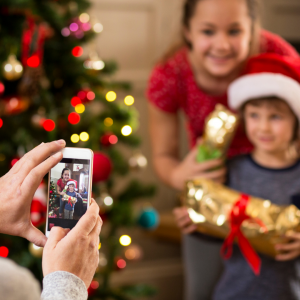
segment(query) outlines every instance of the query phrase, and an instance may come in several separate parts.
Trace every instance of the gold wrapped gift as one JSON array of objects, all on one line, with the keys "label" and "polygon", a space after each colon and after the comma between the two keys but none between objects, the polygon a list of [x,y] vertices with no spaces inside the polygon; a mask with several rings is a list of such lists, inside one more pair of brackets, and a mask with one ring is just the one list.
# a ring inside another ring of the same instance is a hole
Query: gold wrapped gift
[{"label": "gold wrapped gift", "polygon": [[[226,238],[231,230],[231,222],[230,217],[237,202],[241,197],[241,193],[207,179],[199,179],[187,182],[184,203],[188,209],[189,215],[193,222],[198,225],[198,231],[211,236],[222,238]],[[294,205],[282,206],[272,204],[271,201],[255,197],[249,196],[249,200],[247,204],[245,212],[250,218],[242,222],[240,227],[241,231],[250,243],[254,249],[261,253],[274,257],[277,253],[274,246],[279,243],[286,243],[290,240],[284,236],[289,230],[300,231],[300,212]]]},{"label": "gold wrapped gift", "polygon": [[63,201],[67,201],[73,203],[73,204],[76,203],[77,200],[76,197],[72,197],[66,194],[64,194],[63,197]]},{"label": "gold wrapped gift", "polygon": [[203,136],[203,142],[198,148],[197,161],[200,162],[207,160],[221,157],[225,157],[237,127],[238,121],[237,116],[221,104],[217,104],[214,111],[210,114],[208,116],[205,121],[205,126]]}]

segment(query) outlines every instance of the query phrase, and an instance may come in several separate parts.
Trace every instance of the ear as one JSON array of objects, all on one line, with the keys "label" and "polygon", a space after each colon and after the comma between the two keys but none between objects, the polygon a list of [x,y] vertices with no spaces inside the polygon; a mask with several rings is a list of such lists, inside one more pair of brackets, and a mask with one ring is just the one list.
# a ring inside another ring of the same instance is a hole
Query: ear
[{"label": "ear", "polygon": [[188,27],[184,26],[183,29],[183,35],[186,41],[190,43],[192,42],[190,42],[191,40],[191,36],[190,29]]}]

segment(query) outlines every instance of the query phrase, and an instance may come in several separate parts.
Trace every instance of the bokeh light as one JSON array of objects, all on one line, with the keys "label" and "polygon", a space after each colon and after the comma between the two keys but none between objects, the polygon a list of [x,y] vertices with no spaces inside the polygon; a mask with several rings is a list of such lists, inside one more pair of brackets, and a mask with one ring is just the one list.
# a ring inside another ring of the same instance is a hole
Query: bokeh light
[{"label": "bokeh light", "polygon": [[129,246],[131,243],[131,237],[127,235],[122,235],[119,240],[120,244],[123,246]]},{"label": "bokeh light", "polygon": [[126,126],[122,127],[121,131],[122,135],[127,136],[129,136],[132,132],[132,128],[128,125],[124,125]]},{"label": "bokeh light", "polygon": [[80,138],[78,134],[73,134],[71,137],[71,142],[75,143],[79,142]]},{"label": "bokeh light", "polygon": [[90,140],[89,139],[89,134],[86,132],[82,132],[80,135],[80,140],[85,142],[86,141]]},{"label": "bokeh light", "polygon": [[79,104],[75,106],[75,111],[80,114],[84,112],[85,110],[85,106],[83,104]]},{"label": "bokeh light", "polygon": [[0,129],[3,125],[3,121],[0,117]]},{"label": "bokeh light", "polygon": [[65,27],[65,29],[64,27],[61,31],[62,36],[66,37],[70,35],[70,30],[69,29]]},{"label": "bokeh light", "polygon": [[86,13],[82,13],[79,17],[79,19],[82,23],[86,23],[90,20],[90,16]]},{"label": "bokeh light", "polygon": [[92,68],[96,70],[101,70],[105,67],[105,63],[101,60],[99,60],[92,63]]},{"label": "bokeh light", "polygon": [[0,153],[0,162],[4,161],[6,157],[4,154]]},{"label": "bokeh light", "polygon": [[118,139],[116,135],[111,135],[110,134],[109,139],[110,144],[114,144],[113,145],[117,143],[118,141]]},{"label": "bokeh light", "polygon": [[80,121],[80,115],[74,112],[73,112],[71,113],[70,113],[68,117],[68,121],[73,125],[78,124]]},{"label": "bokeh light", "polygon": [[129,95],[125,97],[124,102],[127,106],[130,106],[134,104],[134,97],[133,97]]},{"label": "bokeh light", "polygon": [[69,27],[72,32],[74,32],[78,30],[79,28],[78,24],[76,23],[71,23]]},{"label": "bokeh light", "polygon": [[55,128],[55,123],[54,121],[50,119],[46,119],[43,123],[43,127],[45,130],[49,132],[54,130]]},{"label": "bokeh light", "polygon": [[103,201],[106,206],[111,206],[113,204],[113,200],[112,197],[108,196],[106,196]]},{"label": "bokeh light", "polygon": [[87,92],[86,96],[88,100],[94,100],[95,98],[95,93],[91,91]]},{"label": "bokeh light", "polygon": [[79,46],[75,46],[72,50],[72,52],[73,56],[78,57],[80,57],[83,53],[83,48]]},{"label": "bokeh light", "polygon": [[74,107],[76,107],[76,105],[81,104],[81,99],[80,98],[75,96],[75,98],[74,96],[71,100],[71,105]]},{"label": "bokeh light", "polygon": [[113,91],[109,91],[106,95],[106,100],[110,102],[115,101],[117,97],[116,93]]},{"label": "bokeh light", "polygon": [[32,68],[35,68],[39,66],[40,64],[40,59],[37,55],[33,55],[27,59],[27,65]]},{"label": "bokeh light", "polygon": [[126,263],[124,259],[119,259],[117,262],[117,264],[118,268],[122,269],[126,267]]},{"label": "bokeh light", "polygon": [[0,249],[0,256],[6,258],[8,256],[9,252],[8,248],[4,246],[1,246]]},{"label": "bokeh light", "polygon": [[15,159],[12,159],[11,163],[11,167],[15,165],[18,161],[20,159],[17,158],[13,158]]},{"label": "bokeh light", "polygon": [[99,282],[98,282],[94,280],[93,282],[92,280],[90,287],[93,289],[97,289],[99,286]]},{"label": "bokeh light", "polygon": [[106,119],[105,117],[104,124],[106,127],[109,127],[113,125],[113,119],[112,119],[108,117]]},{"label": "bokeh light", "polygon": [[101,33],[103,30],[103,25],[100,23],[95,23],[93,26],[93,30],[97,33]]}]

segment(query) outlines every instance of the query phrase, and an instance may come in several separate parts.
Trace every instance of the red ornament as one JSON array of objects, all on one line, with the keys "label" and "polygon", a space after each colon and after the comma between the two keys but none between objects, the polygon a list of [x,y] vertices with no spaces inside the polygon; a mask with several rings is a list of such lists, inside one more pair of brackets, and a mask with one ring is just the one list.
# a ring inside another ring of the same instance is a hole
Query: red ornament
[{"label": "red ornament", "polygon": [[3,125],[3,121],[0,117],[0,129]]},{"label": "red ornament", "polygon": [[6,258],[8,256],[9,252],[8,248],[4,246],[1,246],[0,249],[0,257],[2,257]]},{"label": "red ornament", "polygon": [[72,55],[76,57],[80,57],[83,53],[83,51],[82,47],[78,46],[75,46],[72,50]]},{"label": "red ornament", "polygon": [[105,134],[101,137],[100,141],[103,146],[108,147],[117,143],[118,141],[118,139],[116,135],[110,133],[106,133],[108,134]]},{"label": "red ornament", "polygon": [[71,104],[73,107],[77,107],[75,106],[82,103],[80,98],[75,96],[75,98],[74,96],[71,100]]},{"label": "red ornament", "polygon": [[54,121],[50,119],[46,119],[43,124],[43,128],[47,131],[49,132],[55,129],[55,123]]},{"label": "red ornament", "polygon": [[112,169],[112,165],[110,159],[104,154],[100,152],[95,152],[94,154],[93,173],[93,183],[97,183],[98,182],[107,180],[110,174]]},{"label": "red ornament", "polygon": [[46,218],[47,206],[46,207],[47,198],[45,190],[45,184],[41,183],[38,188],[34,195],[31,206],[31,220],[33,225],[35,226],[39,226],[45,222]]},{"label": "red ornament", "polygon": [[27,59],[27,65],[32,68],[35,68],[39,66],[40,64],[40,57],[39,59],[38,55],[33,55]]},{"label": "red ornament", "polygon": [[89,89],[82,89],[84,90],[80,90],[77,94],[78,98],[79,98],[81,99],[81,103],[86,103],[91,101],[94,100],[95,96],[95,93]]},{"label": "red ornament", "polygon": [[78,124],[80,120],[80,115],[74,112],[73,112],[71,113],[70,113],[68,117],[68,121],[73,125]]},{"label": "red ornament", "polygon": [[86,96],[89,101],[90,99],[90,101],[95,99],[95,93],[91,91],[87,92],[87,95]]}]

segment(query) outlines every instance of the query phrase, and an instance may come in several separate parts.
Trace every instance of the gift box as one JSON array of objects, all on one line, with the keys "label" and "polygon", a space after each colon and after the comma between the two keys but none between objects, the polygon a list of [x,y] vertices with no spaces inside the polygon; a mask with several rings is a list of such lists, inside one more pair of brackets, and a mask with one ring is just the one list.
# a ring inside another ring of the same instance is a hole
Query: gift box
[{"label": "gift box", "polygon": [[222,238],[226,238],[222,248],[223,255],[227,258],[230,257],[231,246],[234,241],[238,243],[244,256],[254,253],[249,247],[263,254],[274,257],[278,254],[274,246],[279,243],[282,244],[289,242],[285,235],[289,230],[300,231],[300,212],[295,205],[281,206],[273,204],[268,200],[242,194],[239,192],[207,179],[198,179],[187,182],[184,200],[184,204],[187,208],[190,217],[193,222],[198,225],[198,231],[211,236]]},{"label": "gift box", "polygon": [[214,111],[210,114],[208,116],[205,121],[205,126],[203,136],[203,142],[198,147],[198,152],[196,158],[197,162],[202,162],[206,160],[224,157],[225,158],[228,149],[232,140],[238,124],[238,120],[237,116],[221,104],[217,104]]}]

